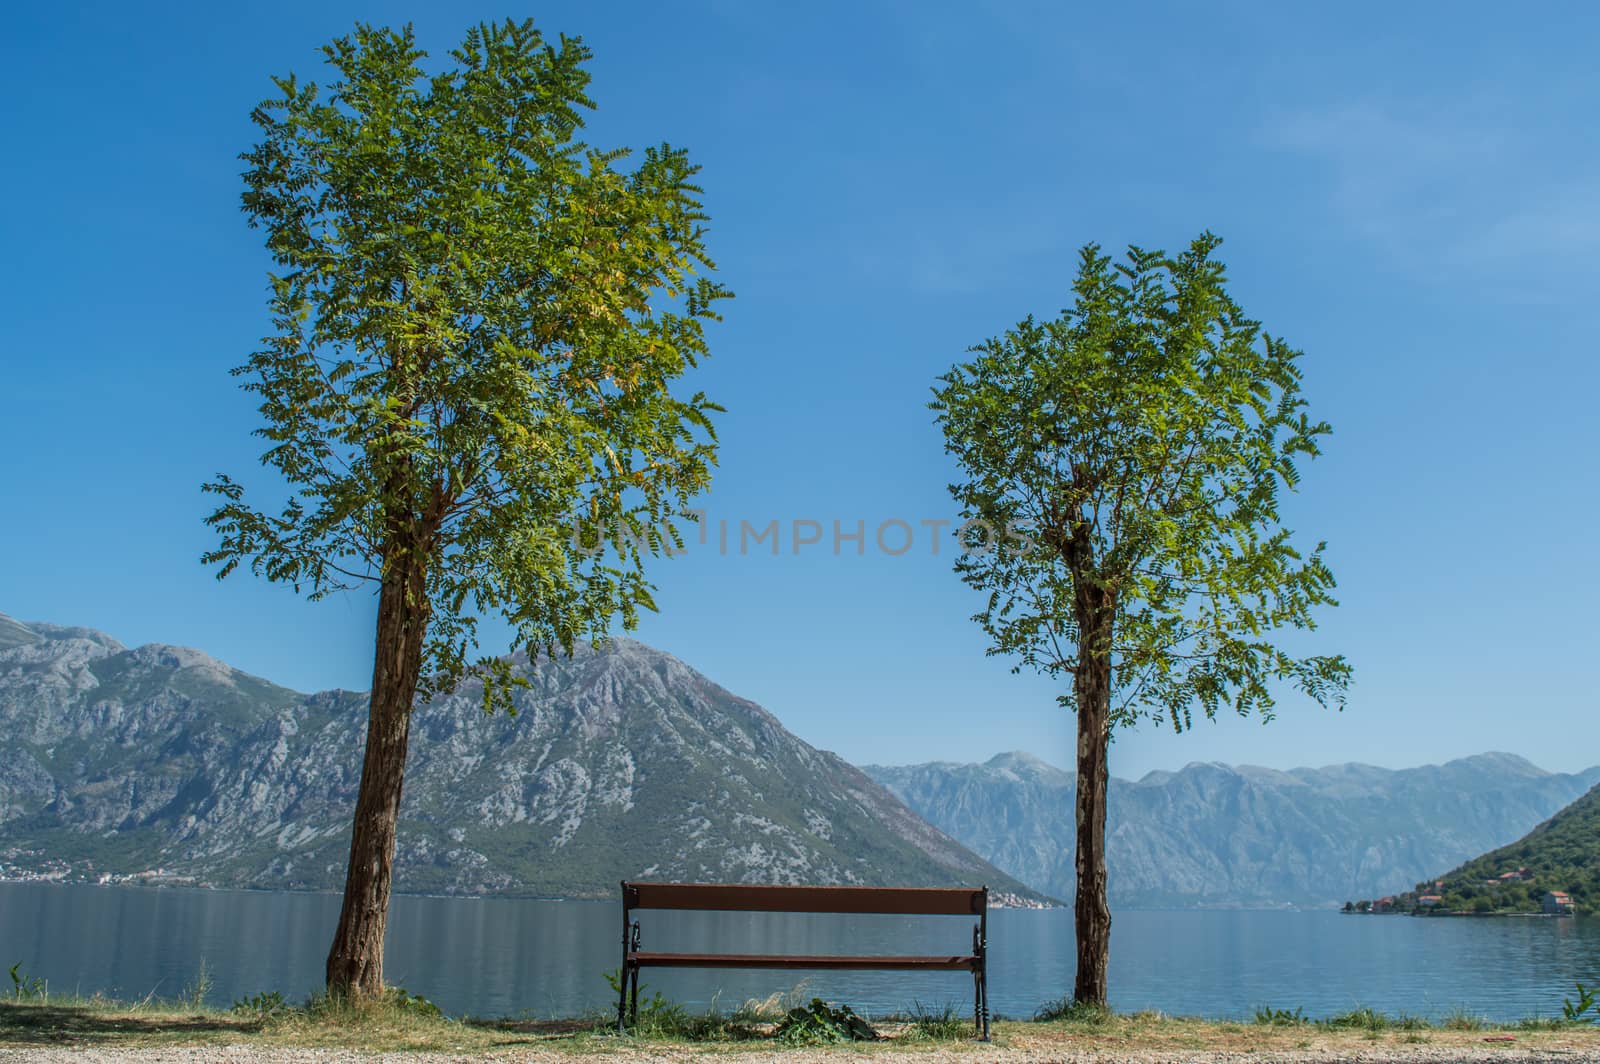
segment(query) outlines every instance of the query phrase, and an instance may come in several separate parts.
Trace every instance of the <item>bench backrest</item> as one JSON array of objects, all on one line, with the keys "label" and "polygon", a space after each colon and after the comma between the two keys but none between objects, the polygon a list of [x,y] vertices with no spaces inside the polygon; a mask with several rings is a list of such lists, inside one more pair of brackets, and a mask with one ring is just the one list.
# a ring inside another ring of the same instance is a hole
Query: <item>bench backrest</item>
[{"label": "bench backrest", "polygon": [[623,908],[716,911],[916,915],[985,915],[987,907],[987,888],[905,888],[658,883],[622,883]]}]

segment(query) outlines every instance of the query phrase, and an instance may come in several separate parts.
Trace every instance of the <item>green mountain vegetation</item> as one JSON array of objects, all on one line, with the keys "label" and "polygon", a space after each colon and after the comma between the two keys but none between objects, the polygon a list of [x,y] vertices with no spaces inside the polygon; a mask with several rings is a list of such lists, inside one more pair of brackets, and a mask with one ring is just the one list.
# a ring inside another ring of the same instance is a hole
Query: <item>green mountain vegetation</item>
[{"label": "green mountain vegetation", "polygon": [[1465,863],[1439,879],[1418,884],[1417,890],[1397,898],[1397,908],[1414,907],[1419,896],[1439,895],[1438,909],[1447,912],[1539,912],[1546,893],[1563,892],[1569,896],[1577,913],[1600,914],[1600,786],[1596,787],[1518,840]]}]

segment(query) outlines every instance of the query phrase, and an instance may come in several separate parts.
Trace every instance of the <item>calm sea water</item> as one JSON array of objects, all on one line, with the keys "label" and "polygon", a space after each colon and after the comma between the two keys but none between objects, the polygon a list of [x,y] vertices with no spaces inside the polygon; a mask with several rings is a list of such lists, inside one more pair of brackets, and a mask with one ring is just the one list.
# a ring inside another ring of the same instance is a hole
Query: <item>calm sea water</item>
[{"label": "calm sea water", "polygon": [[[1459,1008],[1496,1019],[1557,1015],[1575,980],[1600,984],[1600,921],[1589,919],[1427,919],[1345,916],[1332,912],[1129,911],[1114,913],[1110,991],[1113,1007],[1212,1017],[1248,1017],[1258,1005],[1301,1009],[1316,1017],[1361,1006],[1437,1017]],[[299,1000],[318,986],[340,899],[330,895],[0,883],[0,968],[17,962],[56,991],[101,992],[123,998],[176,997],[196,981],[202,960],[213,984],[208,1001],[223,1004],[265,989]],[[386,959],[386,979],[438,1002],[449,1014],[563,1016],[614,1006],[602,974],[619,966],[620,904],[596,902],[398,897],[392,904]],[[960,952],[971,946],[970,918],[641,913],[644,948],[760,952]],[[1070,911],[994,911],[990,917],[992,1004],[999,1014],[1021,1017],[1071,989],[1074,962]],[[972,987],[965,973],[813,973],[806,991],[876,1013],[950,1003],[969,1008]],[[645,986],[691,1006],[728,1006],[795,986],[799,972],[645,972]]]}]

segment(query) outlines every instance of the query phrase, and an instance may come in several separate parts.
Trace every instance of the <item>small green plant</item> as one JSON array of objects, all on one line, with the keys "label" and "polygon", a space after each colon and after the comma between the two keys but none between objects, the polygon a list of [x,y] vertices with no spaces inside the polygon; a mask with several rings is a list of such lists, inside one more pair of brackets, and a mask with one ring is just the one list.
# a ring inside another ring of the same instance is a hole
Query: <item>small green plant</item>
[{"label": "small green plant", "polygon": [[671,1036],[688,1036],[691,1025],[691,1018],[684,1007],[667,999],[659,990],[647,996],[641,993],[636,1027],[642,1032]]},{"label": "small green plant", "polygon": [[1088,1026],[1103,1026],[1111,1020],[1113,1015],[1109,1008],[1099,1004],[1075,1001],[1069,998],[1064,997],[1046,1003],[1036,1010],[1033,1018],[1038,1022],[1063,1022]]},{"label": "small green plant", "polygon": [[[640,987],[636,1018],[630,1013],[632,1030],[637,1034],[670,1037],[695,1037],[699,1026],[681,1005],[671,1002],[660,992],[648,993],[649,987]],[[620,996],[623,992],[625,976],[619,968],[602,973],[612,991]]]},{"label": "small green plant", "polygon": [[1490,1025],[1483,1017],[1468,1012],[1464,1009],[1457,1008],[1443,1018],[1440,1025],[1447,1030],[1468,1031],[1479,1031],[1487,1029]]},{"label": "small green plant", "polygon": [[1305,1016],[1302,1008],[1298,1007],[1292,1011],[1285,1009],[1275,1009],[1264,1006],[1256,1009],[1254,1015],[1254,1022],[1259,1025],[1284,1026],[1304,1026],[1310,1022]]},{"label": "small green plant", "polygon": [[1320,1022],[1325,1027],[1336,1029],[1361,1030],[1375,1032],[1387,1029],[1391,1022],[1382,1014],[1368,1007],[1361,1007],[1348,1012],[1331,1016]]},{"label": "small green plant", "polygon": [[620,968],[606,971],[601,974],[613,993],[620,995],[623,991],[623,973]]},{"label": "small green plant", "polygon": [[1577,999],[1576,1004],[1571,998],[1563,999],[1563,1017],[1568,1023],[1579,1024],[1591,1024],[1600,1020],[1600,1006],[1597,1006],[1597,996],[1600,996],[1600,989],[1588,989],[1581,983],[1576,983]]},{"label": "small green plant", "polygon": [[46,980],[22,972],[22,962],[17,962],[10,967],[9,972],[13,985],[13,999],[18,1000],[45,1000],[48,995]]},{"label": "small green plant", "polygon": [[1571,1025],[1570,1021],[1556,1017],[1533,1016],[1521,1019],[1510,1026],[1523,1031],[1556,1031],[1564,1029]]},{"label": "small green plant", "polygon": [[200,960],[195,982],[182,993],[179,1000],[186,1007],[197,1011],[203,1009],[205,1000],[213,986],[213,982],[203,955]]},{"label": "small green plant", "polygon": [[939,1009],[927,1009],[919,1002],[914,1002],[909,1019],[908,1035],[920,1040],[945,1041],[961,1039],[973,1034],[974,1026],[971,1020],[957,1013],[954,1006],[947,1004]]},{"label": "small green plant", "polygon": [[[309,1018],[335,1023],[363,1023],[375,1018],[404,1016],[427,1019],[441,1019],[445,1016],[438,1006],[421,995],[412,994],[403,987],[387,986],[379,997],[369,999],[336,993],[314,992],[306,1001],[302,1011]],[[271,995],[257,995],[270,1003]]]},{"label": "small green plant", "polygon": [[443,1018],[443,1012],[437,1005],[420,995],[412,994],[402,987],[385,987],[385,1003],[397,1011],[410,1015],[426,1018]]},{"label": "small green plant", "polygon": [[273,991],[260,993],[236,1000],[230,1010],[235,1014],[256,1017],[262,1019],[270,1019],[286,1015],[292,1011],[292,1007],[287,1003],[280,992]]},{"label": "small green plant", "polygon": [[867,1021],[845,1005],[831,1006],[819,998],[814,998],[809,1005],[790,1009],[773,1033],[777,1041],[793,1045],[808,1045],[831,1044],[856,1041],[875,1041],[880,1037]]}]

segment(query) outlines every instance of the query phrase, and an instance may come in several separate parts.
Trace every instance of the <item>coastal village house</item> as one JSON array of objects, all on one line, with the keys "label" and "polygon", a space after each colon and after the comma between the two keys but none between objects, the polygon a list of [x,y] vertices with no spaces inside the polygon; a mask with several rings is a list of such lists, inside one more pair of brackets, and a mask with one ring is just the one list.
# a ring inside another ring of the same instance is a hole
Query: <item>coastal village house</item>
[{"label": "coastal village house", "polygon": [[1542,896],[1542,909],[1544,913],[1552,915],[1569,914],[1574,912],[1574,904],[1571,898],[1566,892],[1558,891],[1551,891]]}]

